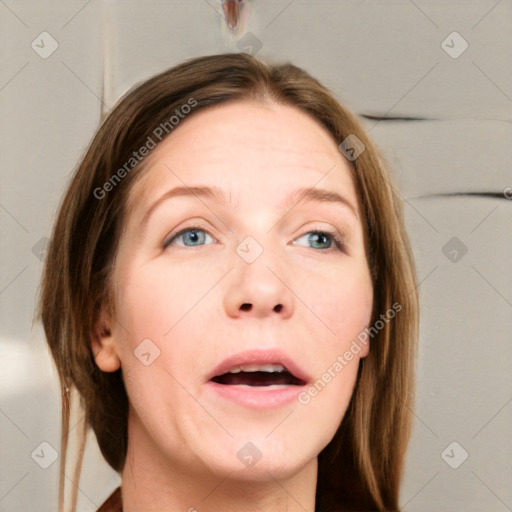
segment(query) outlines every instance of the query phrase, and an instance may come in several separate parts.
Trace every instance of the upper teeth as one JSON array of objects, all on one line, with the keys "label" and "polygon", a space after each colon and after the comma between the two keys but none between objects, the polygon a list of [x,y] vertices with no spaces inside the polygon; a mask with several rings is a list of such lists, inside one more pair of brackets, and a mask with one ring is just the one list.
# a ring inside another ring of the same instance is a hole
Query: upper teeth
[{"label": "upper teeth", "polygon": [[285,368],[282,365],[278,364],[251,365],[242,365],[235,367],[228,372],[231,373],[238,373],[242,371],[247,372],[255,372],[259,371],[264,372],[284,372]]}]

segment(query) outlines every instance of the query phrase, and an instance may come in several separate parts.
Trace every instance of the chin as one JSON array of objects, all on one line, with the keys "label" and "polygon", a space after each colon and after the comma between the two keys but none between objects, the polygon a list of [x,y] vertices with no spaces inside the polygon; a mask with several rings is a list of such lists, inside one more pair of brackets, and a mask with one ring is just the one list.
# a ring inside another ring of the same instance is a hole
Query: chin
[{"label": "chin", "polygon": [[[210,466],[216,473],[225,474],[230,473],[230,477],[245,482],[265,482],[272,478],[279,480],[285,480],[294,476],[315,459],[321,448],[312,446],[307,447],[302,443],[294,440],[292,447],[284,438],[264,439],[268,432],[249,441],[246,435],[243,439],[230,440],[229,446],[221,448],[214,460],[210,461]],[[228,452],[232,456],[225,456]]]}]

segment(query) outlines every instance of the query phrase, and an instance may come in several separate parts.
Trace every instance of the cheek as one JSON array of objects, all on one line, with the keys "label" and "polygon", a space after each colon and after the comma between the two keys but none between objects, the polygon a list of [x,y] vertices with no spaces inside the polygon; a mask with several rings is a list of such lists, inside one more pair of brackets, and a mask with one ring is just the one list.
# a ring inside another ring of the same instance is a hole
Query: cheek
[{"label": "cheek", "polygon": [[[123,370],[129,373],[130,380],[127,384],[127,390],[132,392],[130,399],[151,402],[155,396],[155,390],[166,389],[166,394],[176,399],[189,399],[177,382],[184,383],[190,381],[189,369],[194,367],[197,360],[200,342],[199,335],[208,331],[211,326],[212,311],[205,310],[209,302],[201,299],[218,279],[210,272],[207,276],[189,272],[182,268],[171,270],[168,265],[165,270],[156,266],[147,265],[131,271],[130,278],[124,281],[122,292],[118,297],[120,324],[120,348]],[[146,408],[147,403],[138,403],[138,410]]]},{"label": "cheek", "polygon": [[156,436],[163,417],[168,417],[169,427],[174,422],[172,412],[173,408],[184,410],[190,409],[192,402],[180,383],[184,384],[188,388],[186,369],[193,367],[194,351],[198,348],[193,344],[194,320],[200,305],[195,305],[205,291],[195,292],[194,283],[185,276],[168,270],[164,273],[156,271],[148,266],[131,270],[130,279],[123,281],[123,292],[118,296],[120,323],[120,347],[125,386],[131,406],[137,416]]},{"label": "cheek", "polygon": [[334,273],[330,276],[321,280],[315,279],[311,280],[308,287],[303,289],[303,297],[310,297],[310,301],[306,303],[318,318],[319,326],[324,332],[322,339],[326,340],[329,346],[336,346],[339,351],[352,341],[370,322],[373,304],[373,291],[369,274],[364,267],[360,268],[347,268],[342,271]]},{"label": "cheek", "polygon": [[148,266],[132,271],[132,279],[125,281],[124,292],[120,299],[120,315],[133,342],[147,338],[158,340],[164,340],[171,336],[170,332],[185,316],[198,307],[201,298],[211,286],[206,276],[201,277],[196,273],[188,273],[181,268],[179,270],[167,267],[165,271],[157,266]]},{"label": "cheek", "polygon": [[305,408],[315,430],[324,432],[326,443],[332,438],[344,415],[354,391],[360,361],[367,353],[369,346],[360,342],[357,337],[371,321],[373,302],[373,290],[369,273],[364,266],[348,266],[321,278],[311,279],[307,282],[302,282],[300,294],[311,299],[308,305],[317,318],[312,317],[308,324],[318,323],[314,355],[311,368],[315,370],[313,382],[299,397],[300,407]]},{"label": "cheek", "polygon": [[320,436],[319,443],[323,449],[333,438],[347,411],[356,383],[360,359],[355,357],[349,361],[343,360],[343,351],[334,350],[324,359],[324,363],[320,365],[312,383],[298,396],[298,413],[307,419],[308,428],[314,438]]}]

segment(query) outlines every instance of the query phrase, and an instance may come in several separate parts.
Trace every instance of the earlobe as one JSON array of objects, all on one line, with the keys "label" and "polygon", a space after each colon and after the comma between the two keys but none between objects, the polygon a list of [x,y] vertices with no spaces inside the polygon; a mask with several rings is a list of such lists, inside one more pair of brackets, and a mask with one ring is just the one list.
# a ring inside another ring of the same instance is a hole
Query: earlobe
[{"label": "earlobe", "polygon": [[117,353],[113,335],[102,314],[101,314],[92,334],[91,344],[95,362],[100,369],[105,372],[113,372],[117,370],[121,367],[121,362]]},{"label": "earlobe", "polygon": [[361,351],[359,355],[360,358],[364,358],[368,356],[369,350],[369,339],[366,344],[362,344],[361,349]]},{"label": "earlobe", "polygon": [[[361,350],[359,354],[359,358],[364,358],[368,356],[370,348],[370,339],[368,335],[366,335],[364,339],[364,342],[361,342],[360,346]],[[362,332],[367,333],[369,328],[368,324]],[[359,335],[358,338],[359,340]]]}]

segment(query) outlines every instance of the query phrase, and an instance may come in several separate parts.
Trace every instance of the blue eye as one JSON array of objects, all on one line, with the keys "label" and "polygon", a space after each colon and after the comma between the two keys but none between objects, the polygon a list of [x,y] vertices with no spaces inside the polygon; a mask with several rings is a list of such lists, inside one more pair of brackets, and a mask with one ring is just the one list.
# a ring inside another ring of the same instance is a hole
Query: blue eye
[{"label": "blue eye", "polygon": [[[164,242],[164,248],[172,244],[177,240],[183,237],[185,244],[176,244],[181,246],[190,247],[201,246],[204,241],[206,236],[210,236],[206,231],[199,227],[190,227],[181,231],[171,238]],[[190,246],[185,242],[191,242]]]},{"label": "blue eye", "polygon": [[[181,231],[164,242],[164,249],[173,244],[185,247],[195,247],[204,245],[207,236],[214,241],[214,239],[203,229],[197,226],[192,226]],[[312,248],[324,251],[335,250],[344,251],[344,244],[340,238],[333,232],[320,230],[315,230],[307,233],[295,240],[300,240],[306,237],[308,243],[313,244]],[[176,241],[182,239],[183,243],[176,244]],[[302,245],[295,242],[294,240],[293,245]],[[334,241],[334,247],[331,245]]]},{"label": "blue eye", "polygon": [[[324,250],[328,250],[333,249],[343,250],[344,246],[340,239],[333,232],[325,231],[317,230],[319,231],[311,231],[305,234],[296,240],[299,240],[307,236],[307,242],[313,244],[313,248]],[[293,245],[300,245],[294,242]],[[334,247],[332,247],[332,242],[334,242]]]}]

